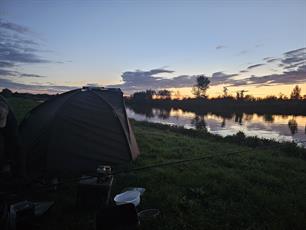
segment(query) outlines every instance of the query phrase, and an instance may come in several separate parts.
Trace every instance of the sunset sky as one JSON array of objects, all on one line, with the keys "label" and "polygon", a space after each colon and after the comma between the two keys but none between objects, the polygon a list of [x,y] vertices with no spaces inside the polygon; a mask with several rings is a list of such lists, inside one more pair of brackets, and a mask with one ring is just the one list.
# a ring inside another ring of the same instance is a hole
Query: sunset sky
[{"label": "sunset sky", "polygon": [[273,94],[277,95],[281,92],[288,95],[296,84],[302,87],[302,94],[306,94],[306,0],[268,1],[259,0],[251,1],[173,1],[59,1],[22,1],[0,0],[0,87],[20,91],[57,93],[85,85],[95,85],[121,88],[126,94],[147,89],[161,89],[168,88],[174,91],[179,91],[183,96],[190,95],[190,87],[195,84],[196,76],[203,74],[211,79],[211,85],[208,92],[210,96],[216,96],[222,93],[223,86],[228,86],[230,93],[235,94],[236,90],[245,89],[250,94],[260,97]]}]

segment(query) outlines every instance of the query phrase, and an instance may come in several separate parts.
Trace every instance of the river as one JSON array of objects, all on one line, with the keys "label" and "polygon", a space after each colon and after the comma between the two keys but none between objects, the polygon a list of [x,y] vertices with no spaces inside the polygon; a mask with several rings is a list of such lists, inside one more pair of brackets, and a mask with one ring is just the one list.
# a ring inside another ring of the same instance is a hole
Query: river
[{"label": "river", "polygon": [[263,138],[272,139],[279,141],[294,141],[305,147],[306,145],[306,116],[282,115],[274,115],[266,114],[266,115],[239,113],[235,113],[225,116],[219,114],[209,113],[202,115],[197,114],[193,112],[184,111],[180,109],[164,109],[152,108],[139,111],[136,111],[130,107],[127,107],[127,113],[128,117],[139,121],[144,121],[180,126],[193,129],[204,129],[211,133],[223,136],[232,135],[240,131],[241,131],[247,136],[255,136]]}]

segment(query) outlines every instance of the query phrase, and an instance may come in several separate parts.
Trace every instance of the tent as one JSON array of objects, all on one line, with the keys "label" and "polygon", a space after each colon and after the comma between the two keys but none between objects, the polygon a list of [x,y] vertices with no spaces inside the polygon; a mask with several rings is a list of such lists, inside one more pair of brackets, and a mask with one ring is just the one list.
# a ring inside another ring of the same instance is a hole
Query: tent
[{"label": "tent", "polygon": [[[0,171],[2,166],[9,162],[13,162],[12,163],[13,170],[18,170],[15,168],[20,166],[17,164],[21,162],[18,161],[19,156],[18,155],[18,126],[16,118],[7,101],[1,95],[0,97],[0,105],[1,109],[0,114],[1,119],[0,132]],[[17,173],[16,171],[13,173]]]},{"label": "tent", "polygon": [[26,157],[27,167],[27,172],[31,174],[42,173],[56,173],[71,172],[75,173],[95,171],[98,166],[102,164],[109,165],[120,165],[128,162],[136,158],[139,154],[139,150],[132,130],[127,117],[123,98],[123,94],[120,89],[108,88],[95,88],[83,87],[83,88],[70,91],[53,97],[32,110],[25,118],[20,125],[20,133],[21,145],[23,153]]}]

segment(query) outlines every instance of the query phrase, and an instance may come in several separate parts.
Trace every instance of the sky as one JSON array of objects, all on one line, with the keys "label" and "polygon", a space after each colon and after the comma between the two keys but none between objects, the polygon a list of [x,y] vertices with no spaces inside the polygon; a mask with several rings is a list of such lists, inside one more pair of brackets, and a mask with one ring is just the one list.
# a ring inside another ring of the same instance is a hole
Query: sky
[{"label": "sky", "polygon": [[186,96],[191,95],[191,87],[195,84],[196,76],[203,75],[208,76],[211,82],[208,92],[209,96],[216,96],[222,93],[223,86],[227,86],[231,95],[242,89],[259,98],[267,95],[283,93],[288,95],[295,85],[302,87],[302,94],[306,94],[306,0],[268,1],[259,0],[205,1],[161,0],[127,1],[72,1],[64,0],[28,1],[0,0],[0,88],[9,88],[15,91],[41,93],[56,93],[87,85],[94,86],[119,87],[127,94],[148,89],[158,90],[167,88]]}]

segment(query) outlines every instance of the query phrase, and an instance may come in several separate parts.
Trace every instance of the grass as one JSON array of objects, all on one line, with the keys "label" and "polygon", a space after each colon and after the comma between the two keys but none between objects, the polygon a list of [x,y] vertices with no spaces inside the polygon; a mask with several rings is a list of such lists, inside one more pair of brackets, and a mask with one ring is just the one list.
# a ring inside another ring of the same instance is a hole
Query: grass
[{"label": "grass", "polygon": [[[113,195],[119,192],[125,187],[138,186],[146,188],[139,209],[154,208],[160,209],[161,214],[158,218],[142,223],[141,229],[172,230],[187,229],[302,229],[306,229],[306,170],[305,151],[294,146],[280,145],[275,149],[270,142],[260,141],[251,141],[241,137],[224,138],[196,131],[188,131],[178,128],[133,121],[133,128],[142,154],[136,161],[132,163],[132,167],[140,167],[152,164],[209,155],[213,156],[204,160],[157,168],[116,176],[113,191]],[[79,211],[75,209],[75,187],[64,187],[60,193],[52,194],[58,203],[44,219],[45,229],[93,229],[94,221],[93,216],[85,211]],[[28,101],[14,100],[10,99],[9,101],[20,120],[34,103]],[[240,151],[240,153],[227,155],[226,153]]]}]

